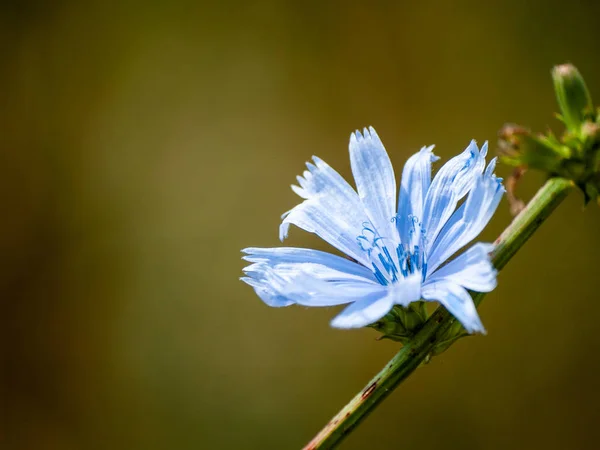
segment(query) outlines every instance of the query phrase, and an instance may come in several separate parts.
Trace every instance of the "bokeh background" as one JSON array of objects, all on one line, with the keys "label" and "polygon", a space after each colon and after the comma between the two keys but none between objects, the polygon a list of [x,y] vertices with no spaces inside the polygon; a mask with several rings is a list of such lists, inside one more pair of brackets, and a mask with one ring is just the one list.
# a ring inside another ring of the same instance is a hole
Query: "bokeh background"
[{"label": "bokeh background", "polygon": [[[399,175],[405,159],[423,145],[435,143],[444,160],[462,150],[472,137],[495,145],[497,131],[506,121],[559,130],[549,71],[552,65],[570,60],[581,69],[596,100],[600,102],[599,3],[590,1],[412,2],[137,1],[119,2],[37,1],[2,2],[0,18],[0,387],[0,447],[10,449],[186,449],[219,448],[290,449],[302,447],[398,350],[397,343],[376,341],[373,330],[341,331],[328,327],[335,310],[269,309],[241,281],[241,247],[278,245],[279,216],[300,201],[288,187],[315,153],[349,177],[347,142],[352,129],[374,124],[387,147]],[[598,448],[600,352],[598,283],[600,211],[595,205],[583,210],[581,197],[573,193],[501,274],[499,287],[486,300],[480,311],[489,335],[465,339],[410,378],[344,443],[344,448],[549,449]],[[506,201],[482,237],[491,241],[511,221]],[[315,237],[292,228],[289,245],[328,248]],[[531,172],[521,186],[522,197],[529,198],[544,180]]]}]

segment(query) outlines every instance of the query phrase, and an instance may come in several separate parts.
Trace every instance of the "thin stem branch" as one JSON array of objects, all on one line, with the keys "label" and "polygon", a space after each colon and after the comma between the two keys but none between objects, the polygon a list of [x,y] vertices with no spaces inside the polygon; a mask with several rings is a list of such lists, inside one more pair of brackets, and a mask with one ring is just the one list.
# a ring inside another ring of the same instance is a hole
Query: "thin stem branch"
[{"label": "thin stem branch", "polygon": [[[444,308],[439,306],[410,343],[406,344],[370,382],[326,425],[303,450],[329,449],[333,448],[339,443],[374,410],[377,405],[381,402],[430,355],[434,346],[455,321],[454,317]],[[493,263],[498,270],[502,269],[513,256],[539,227],[568,194],[573,186],[571,181],[561,178],[553,178],[547,181],[525,208],[513,221],[497,240],[492,257]],[[472,297],[476,305],[480,304],[486,294],[476,292]]]}]

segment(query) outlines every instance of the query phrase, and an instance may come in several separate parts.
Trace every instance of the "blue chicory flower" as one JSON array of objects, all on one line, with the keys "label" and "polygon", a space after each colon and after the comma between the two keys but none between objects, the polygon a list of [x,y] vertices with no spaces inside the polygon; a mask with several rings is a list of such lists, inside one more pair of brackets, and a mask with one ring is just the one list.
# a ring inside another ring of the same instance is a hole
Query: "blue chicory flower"
[{"label": "blue chicory flower", "polygon": [[352,171],[356,182],[356,191],[331,167],[316,156],[292,189],[305,201],[283,215],[280,230],[281,241],[287,236],[290,223],[314,233],[347,255],[350,259],[317,250],[298,248],[246,248],[244,259],[253,264],[244,269],[246,276],[241,279],[253,287],[260,298],[269,306],[280,307],[295,304],[307,306],[328,306],[348,304],[330,323],[337,328],[359,328],[378,321],[396,305],[406,306],[420,300],[437,301],[446,307],[470,333],[485,331],[467,289],[487,293],[496,287],[496,272],[489,259],[493,244],[478,243],[448,262],[450,257],[479,235],[494,213],[504,192],[501,180],[494,175],[495,157],[485,169],[487,142],[480,149],[473,140],[464,152],[448,161],[431,180],[431,164],[438,159],[432,152],[433,146],[423,148],[408,159],[403,171],[397,204],[397,189],[393,168],[387,153],[375,130],[371,127],[351,134],[349,147]]}]

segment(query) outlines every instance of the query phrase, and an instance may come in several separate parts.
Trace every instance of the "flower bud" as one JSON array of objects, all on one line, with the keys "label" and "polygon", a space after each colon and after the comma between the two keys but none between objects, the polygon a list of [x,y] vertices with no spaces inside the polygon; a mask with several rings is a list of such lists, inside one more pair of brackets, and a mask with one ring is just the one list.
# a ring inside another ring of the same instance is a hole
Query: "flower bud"
[{"label": "flower bud", "polygon": [[553,67],[552,74],[556,96],[562,113],[558,115],[567,129],[557,138],[549,129],[546,134],[532,132],[526,128],[510,124],[504,126],[499,133],[499,155],[501,161],[516,168],[507,184],[511,207],[518,209],[522,204],[514,194],[516,182],[527,169],[538,169],[550,177],[557,176],[571,180],[584,192],[586,204],[593,200],[600,202],[600,109],[594,110],[590,94],[579,71],[571,63]]},{"label": "flower bud", "polygon": [[581,126],[589,115],[594,115],[593,106],[590,94],[582,77],[576,67],[571,64],[564,64],[553,67],[552,76],[554,84],[555,92],[560,109],[562,118],[568,131],[579,136]]},{"label": "flower bud", "polygon": [[547,136],[533,133],[527,129],[513,124],[506,124],[499,132],[499,152],[501,160],[505,163],[517,167],[524,167],[541,170],[547,172],[552,173],[556,172],[564,160],[572,155],[569,148],[563,145],[551,135]]},{"label": "flower bud", "polygon": [[588,147],[592,147],[600,141],[600,124],[587,121],[583,125],[581,129],[581,133],[583,141],[587,144]]}]

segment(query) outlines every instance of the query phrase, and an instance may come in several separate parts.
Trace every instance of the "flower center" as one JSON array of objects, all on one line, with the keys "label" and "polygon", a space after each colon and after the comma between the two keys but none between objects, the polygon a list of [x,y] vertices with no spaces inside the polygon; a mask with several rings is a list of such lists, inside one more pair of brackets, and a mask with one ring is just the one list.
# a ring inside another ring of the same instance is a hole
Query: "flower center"
[{"label": "flower center", "polygon": [[[386,285],[400,281],[409,275],[419,272],[420,273],[425,271],[426,265],[425,257],[419,245],[405,246],[396,239],[391,239],[380,235],[370,222],[365,222],[363,225],[362,234],[357,237],[357,241],[364,252],[368,255],[374,275],[381,284]],[[419,220],[413,220],[413,228],[417,226]],[[423,242],[422,238],[418,241]]]}]

